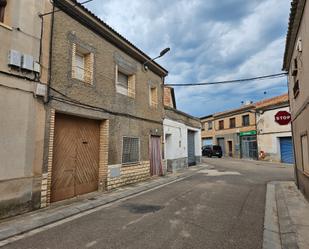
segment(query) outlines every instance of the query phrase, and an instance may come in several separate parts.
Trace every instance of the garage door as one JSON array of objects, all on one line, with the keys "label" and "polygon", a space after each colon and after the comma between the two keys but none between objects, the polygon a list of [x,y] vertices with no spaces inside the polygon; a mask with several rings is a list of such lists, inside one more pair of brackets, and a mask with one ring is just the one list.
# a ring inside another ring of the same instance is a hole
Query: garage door
[{"label": "garage door", "polygon": [[290,137],[283,137],[281,138],[280,139],[280,145],[281,157],[281,161],[284,163],[288,163],[293,164],[294,162],[294,158],[293,147],[292,138]]},{"label": "garage door", "polygon": [[191,166],[196,164],[195,155],[195,143],[194,138],[195,132],[193,131],[189,131],[188,129],[188,165]]},{"label": "garage door", "polygon": [[56,114],[55,127],[54,147],[53,152],[52,178],[51,187],[51,201],[54,202],[97,190],[98,186],[99,156],[99,121],[71,116],[62,114]]}]

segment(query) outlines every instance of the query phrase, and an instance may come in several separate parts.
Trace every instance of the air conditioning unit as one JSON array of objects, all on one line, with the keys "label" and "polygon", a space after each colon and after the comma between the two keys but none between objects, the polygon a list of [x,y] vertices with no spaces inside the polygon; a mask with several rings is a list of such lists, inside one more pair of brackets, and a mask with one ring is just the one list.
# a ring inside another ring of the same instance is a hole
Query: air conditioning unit
[{"label": "air conditioning unit", "polygon": [[32,56],[30,55],[24,54],[22,57],[22,67],[21,65],[22,69],[23,69],[31,71],[33,71],[34,60]]},{"label": "air conditioning unit", "polygon": [[8,65],[10,66],[21,67],[22,58],[22,54],[18,51],[14,50],[10,50],[9,52],[8,59]]}]

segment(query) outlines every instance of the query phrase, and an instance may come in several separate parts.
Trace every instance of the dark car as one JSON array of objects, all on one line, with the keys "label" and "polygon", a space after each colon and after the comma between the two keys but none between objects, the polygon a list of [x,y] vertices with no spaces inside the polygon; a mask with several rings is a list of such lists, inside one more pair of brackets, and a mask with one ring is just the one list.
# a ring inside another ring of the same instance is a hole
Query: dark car
[{"label": "dark car", "polygon": [[202,155],[204,156],[211,157],[216,156],[220,158],[222,157],[222,151],[221,146],[217,145],[206,145],[208,146],[203,146],[202,151]]}]

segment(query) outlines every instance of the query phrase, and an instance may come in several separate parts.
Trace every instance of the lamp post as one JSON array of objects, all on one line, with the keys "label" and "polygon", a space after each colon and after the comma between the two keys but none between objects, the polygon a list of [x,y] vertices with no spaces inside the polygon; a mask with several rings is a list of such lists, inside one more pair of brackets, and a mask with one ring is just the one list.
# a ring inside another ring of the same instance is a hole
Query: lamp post
[{"label": "lamp post", "polygon": [[151,62],[163,56],[169,51],[170,51],[170,50],[169,46],[168,48],[166,48],[160,52],[159,56],[156,57],[152,59],[148,60],[145,62],[144,62],[142,66],[143,70],[147,71],[148,69],[147,63]]}]

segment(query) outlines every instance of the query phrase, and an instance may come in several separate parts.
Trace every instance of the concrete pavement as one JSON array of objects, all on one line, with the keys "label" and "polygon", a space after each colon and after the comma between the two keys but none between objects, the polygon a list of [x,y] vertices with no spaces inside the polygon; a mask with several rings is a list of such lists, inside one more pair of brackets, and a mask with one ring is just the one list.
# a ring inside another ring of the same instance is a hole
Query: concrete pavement
[{"label": "concrete pavement", "polygon": [[296,187],[295,183],[291,181],[285,182],[270,182],[267,186],[267,194],[265,211],[264,230],[264,236],[263,249],[273,249],[277,248],[290,249],[309,249],[309,204],[308,202]]},{"label": "concrete pavement", "polygon": [[71,248],[197,248],[226,248],[249,249],[262,248],[263,243],[265,196],[267,183],[271,181],[288,181],[293,179],[293,168],[274,164],[263,164],[254,161],[248,162],[219,159],[208,159],[204,162],[215,167],[206,167],[195,170],[190,169],[186,178],[179,178],[171,184],[141,193],[129,199],[124,198],[120,201],[111,203],[104,208],[98,209],[77,218],[63,220],[63,222],[46,228],[42,227],[35,233],[24,234],[15,240],[7,241],[13,243],[7,244],[3,248],[14,249],[31,248],[35,249],[50,248],[64,249]]}]

